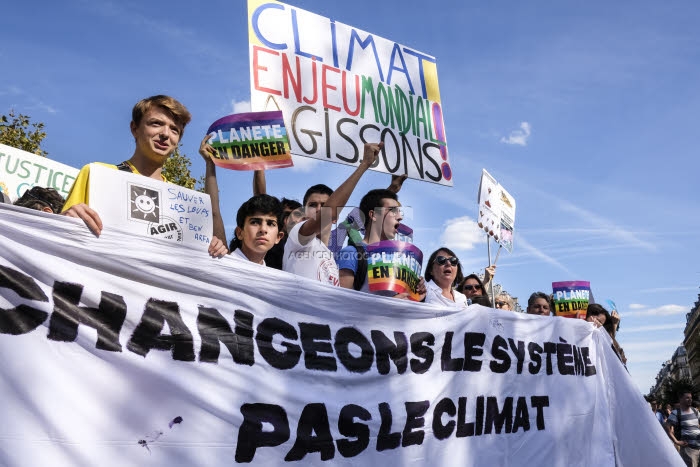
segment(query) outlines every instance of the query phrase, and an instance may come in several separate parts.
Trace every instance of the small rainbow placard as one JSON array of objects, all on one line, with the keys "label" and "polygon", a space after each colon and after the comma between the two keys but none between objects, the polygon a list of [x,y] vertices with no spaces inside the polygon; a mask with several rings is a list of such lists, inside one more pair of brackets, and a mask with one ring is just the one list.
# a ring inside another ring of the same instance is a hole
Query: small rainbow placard
[{"label": "small rainbow placard", "polygon": [[257,170],[289,167],[293,166],[288,137],[281,110],[280,111],[254,112],[230,115],[217,120],[209,127],[208,132],[211,137],[209,142],[216,150],[216,154],[213,158],[214,163],[219,167],[235,170]]},{"label": "small rainbow placard", "polygon": [[555,315],[558,316],[585,319],[590,298],[590,282],[586,281],[562,281],[562,282],[552,282],[553,292],[553,298],[555,309]]},{"label": "small rainbow placard", "polygon": [[370,292],[377,292],[383,295],[393,295],[406,292],[410,294],[409,298],[415,301],[419,301],[419,295],[415,292],[420,279],[423,255],[421,250],[411,243],[389,240],[367,245],[367,254],[368,272],[367,279]]}]

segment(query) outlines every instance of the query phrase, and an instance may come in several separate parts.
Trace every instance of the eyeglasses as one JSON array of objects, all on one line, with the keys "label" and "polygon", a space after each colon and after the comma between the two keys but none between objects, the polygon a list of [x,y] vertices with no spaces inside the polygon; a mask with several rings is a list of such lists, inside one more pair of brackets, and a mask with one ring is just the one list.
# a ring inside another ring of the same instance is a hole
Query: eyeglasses
[{"label": "eyeglasses", "polygon": [[481,290],[482,286],[478,284],[473,285],[469,284],[467,284],[463,286],[463,290],[469,291],[476,290]]},{"label": "eyeglasses", "polygon": [[450,257],[446,257],[441,255],[438,255],[435,260],[436,261],[438,265],[443,265],[447,262],[449,261],[449,262],[452,266],[456,266],[459,262],[458,258],[454,256]]},{"label": "eyeglasses", "polygon": [[497,308],[499,308],[507,305],[507,302],[499,301],[495,301],[495,304]]},{"label": "eyeglasses", "polygon": [[390,208],[388,207],[382,209],[386,209],[387,213],[389,214],[389,213],[394,215],[397,216],[403,216],[403,211],[401,207],[399,206],[395,206]]}]

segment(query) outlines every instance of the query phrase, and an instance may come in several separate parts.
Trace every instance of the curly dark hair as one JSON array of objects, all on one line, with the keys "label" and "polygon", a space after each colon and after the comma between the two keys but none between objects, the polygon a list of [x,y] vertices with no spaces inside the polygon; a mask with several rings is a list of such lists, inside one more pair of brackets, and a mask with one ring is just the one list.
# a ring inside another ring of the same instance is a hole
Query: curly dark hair
[{"label": "curly dark hair", "polygon": [[63,207],[65,200],[55,189],[35,186],[25,191],[24,194],[13,203],[14,205],[36,210],[42,210],[47,207],[54,213],[59,214]]}]

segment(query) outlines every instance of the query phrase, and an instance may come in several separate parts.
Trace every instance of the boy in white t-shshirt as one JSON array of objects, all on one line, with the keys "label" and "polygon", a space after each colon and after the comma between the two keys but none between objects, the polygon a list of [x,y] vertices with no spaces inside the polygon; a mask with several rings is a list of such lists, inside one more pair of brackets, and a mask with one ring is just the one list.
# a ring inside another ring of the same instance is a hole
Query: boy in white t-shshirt
[{"label": "boy in white t-shshirt", "polygon": [[315,280],[335,286],[339,286],[339,272],[333,253],[327,246],[332,224],[336,221],[339,211],[347,202],[352,192],[362,176],[375,162],[382,147],[382,143],[376,144],[365,143],[364,148],[364,156],[356,170],[334,191],[324,185],[317,185],[310,188],[305,195],[303,205],[303,217],[301,221],[289,230],[289,235],[284,249],[283,270]]}]

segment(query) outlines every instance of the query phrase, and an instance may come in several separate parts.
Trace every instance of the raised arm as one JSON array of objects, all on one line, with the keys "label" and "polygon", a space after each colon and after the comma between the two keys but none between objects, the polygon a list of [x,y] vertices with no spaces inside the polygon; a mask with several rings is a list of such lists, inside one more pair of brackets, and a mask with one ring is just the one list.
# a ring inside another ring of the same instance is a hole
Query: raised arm
[{"label": "raised arm", "polygon": [[256,196],[260,194],[267,194],[266,189],[266,176],[264,170],[255,170],[253,176],[253,195]]},{"label": "raised arm", "polygon": [[204,188],[206,193],[210,196],[212,207],[213,235],[222,241],[224,245],[228,244],[226,237],[225,228],[220,209],[218,182],[216,175],[216,167],[212,158],[216,151],[208,142],[212,136],[208,134],[203,139],[200,145],[199,153],[205,161],[206,167]]},{"label": "raised arm", "polygon": [[374,164],[382,147],[382,143],[376,144],[365,143],[364,148],[364,155],[358,166],[355,170],[330,196],[321,210],[321,214],[317,218],[308,220],[301,226],[299,234],[308,237],[317,235],[327,228],[329,229],[337,218],[339,209],[346,205],[352,193],[363,174]]}]

